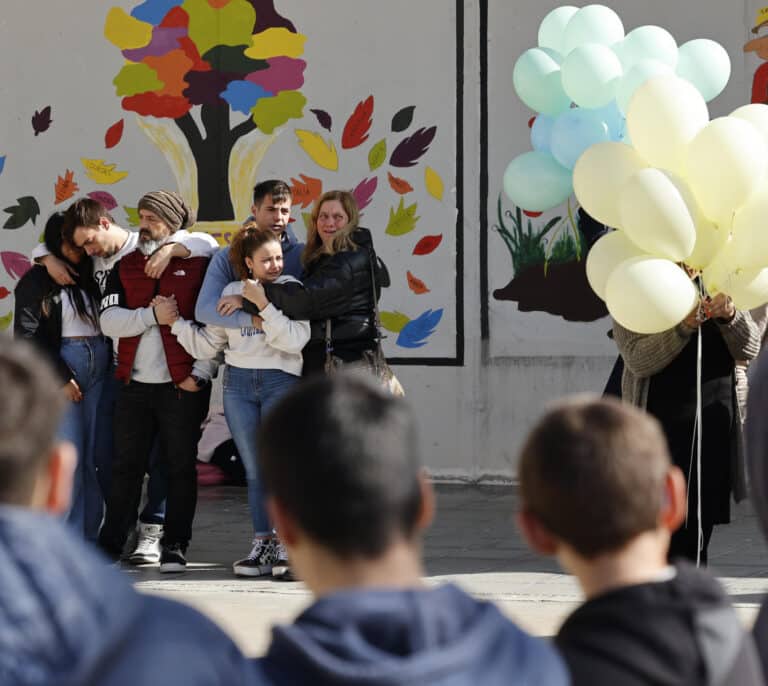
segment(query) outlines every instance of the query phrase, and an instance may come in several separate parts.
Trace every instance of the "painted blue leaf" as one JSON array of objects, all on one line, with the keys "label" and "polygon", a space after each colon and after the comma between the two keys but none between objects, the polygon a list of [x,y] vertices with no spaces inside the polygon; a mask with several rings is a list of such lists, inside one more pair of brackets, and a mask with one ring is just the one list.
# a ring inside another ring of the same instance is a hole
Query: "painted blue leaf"
[{"label": "painted blue leaf", "polygon": [[131,16],[141,21],[151,24],[155,26],[159,25],[169,11],[173,8],[182,4],[182,0],[147,0],[134,8],[131,12]]},{"label": "painted blue leaf", "polygon": [[272,96],[272,94],[259,85],[249,81],[239,80],[229,82],[225,91],[221,94],[221,98],[228,102],[232,110],[241,112],[246,115],[250,114],[252,109],[260,98]]},{"label": "painted blue leaf", "polygon": [[396,343],[399,346],[406,348],[418,348],[424,346],[427,342],[427,338],[432,334],[442,318],[443,312],[443,308],[435,310],[428,310],[406,324],[399,334]]},{"label": "painted blue leaf", "polygon": [[0,174],[3,172],[5,164],[6,156],[0,156]]}]

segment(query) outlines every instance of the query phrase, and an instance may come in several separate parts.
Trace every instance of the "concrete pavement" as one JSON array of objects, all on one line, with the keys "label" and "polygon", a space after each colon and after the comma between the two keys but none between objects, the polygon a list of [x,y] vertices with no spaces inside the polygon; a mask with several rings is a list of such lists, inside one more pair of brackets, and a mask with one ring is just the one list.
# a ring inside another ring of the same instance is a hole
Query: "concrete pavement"
[{"label": "concrete pavement", "polygon": [[[555,562],[531,554],[514,528],[513,518],[516,499],[515,487],[454,485],[438,485],[438,511],[435,523],[425,538],[426,583],[455,582],[476,596],[496,602],[512,618],[531,633],[551,636],[568,613],[580,602],[580,591],[572,578],[561,573]],[[172,598],[190,604],[216,620],[251,655],[260,654],[269,641],[270,627],[275,623],[290,622],[312,599],[301,583],[234,578],[230,564],[248,553],[250,544],[250,520],[244,487],[201,487],[193,539],[189,551],[189,571],[182,575],[161,575],[156,567],[124,568],[139,590]],[[748,503],[736,508],[733,524],[716,528],[710,548],[711,569],[720,577],[744,621],[751,624],[763,595],[768,591],[768,550]]]}]

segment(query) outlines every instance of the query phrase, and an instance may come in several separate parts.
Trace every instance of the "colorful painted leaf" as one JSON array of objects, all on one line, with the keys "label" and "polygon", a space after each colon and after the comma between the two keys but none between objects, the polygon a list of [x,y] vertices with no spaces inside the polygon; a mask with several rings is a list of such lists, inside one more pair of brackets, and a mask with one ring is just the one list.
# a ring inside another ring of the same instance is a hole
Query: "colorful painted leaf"
[{"label": "colorful painted leaf", "polygon": [[390,208],[389,220],[385,232],[390,235],[399,236],[409,233],[414,229],[419,218],[416,214],[417,208],[417,202],[407,207],[404,206],[404,199],[401,198],[397,210]]},{"label": "colorful painted leaf", "polygon": [[392,120],[391,129],[394,132],[401,132],[408,128],[412,124],[415,108],[415,106],[404,107],[395,114]]},{"label": "colorful painted leaf", "polygon": [[39,135],[39,134],[48,130],[52,122],[51,115],[51,106],[49,105],[40,110],[35,112],[31,120],[35,136]]},{"label": "colorful painted leaf", "polygon": [[109,193],[105,191],[94,191],[87,194],[88,197],[100,203],[105,209],[110,210],[115,209],[118,205],[117,200]]},{"label": "colorful painted leaf", "polygon": [[425,169],[425,183],[428,193],[438,200],[442,201],[444,192],[444,184],[439,174],[435,170],[428,166]]},{"label": "colorful painted leaf", "polygon": [[13,309],[9,313],[2,317],[0,317],[0,331],[3,331],[9,328],[13,319]]},{"label": "colorful painted leaf", "polygon": [[140,220],[138,212],[138,208],[134,207],[122,206],[126,214],[128,223],[129,225],[134,227],[139,226]]},{"label": "colorful painted leaf", "polygon": [[412,320],[406,325],[402,329],[397,339],[396,344],[402,347],[409,348],[417,348],[422,347],[427,343],[427,339],[434,331],[442,318],[443,312],[443,308],[436,310],[427,310],[418,317]]},{"label": "colorful painted leaf", "polygon": [[4,299],[10,295],[12,293],[8,289],[4,287],[0,287],[0,300]]},{"label": "colorful painted leaf", "polygon": [[81,158],[81,162],[85,170],[86,176],[98,184],[115,184],[128,176],[128,172],[115,170],[116,164],[109,164],[101,159],[91,159]]},{"label": "colorful painted leaf", "polygon": [[327,112],[323,110],[319,109],[309,109],[316,117],[320,126],[321,126],[330,132],[332,127],[332,120],[331,115]]},{"label": "colorful painted leaf", "polygon": [[377,177],[372,177],[371,179],[366,179],[359,183],[352,193],[357,203],[359,211],[363,209],[370,203],[377,188]]},{"label": "colorful painted leaf", "polygon": [[429,254],[435,250],[440,244],[443,238],[442,234],[437,235],[428,235],[419,240],[414,249],[412,255],[421,255],[421,256]]},{"label": "colorful painted leaf", "polygon": [[430,292],[430,290],[423,281],[414,276],[410,271],[407,271],[407,279],[410,290],[416,294],[422,294]]},{"label": "colorful painted leaf", "polygon": [[388,172],[388,177],[389,183],[392,189],[397,193],[403,195],[413,191],[413,187],[405,180],[401,178],[395,176]]},{"label": "colorful painted leaf", "polygon": [[418,129],[415,133],[401,141],[394,150],[390,158],[390,165],[397,167],[410,167],[416,165],[419,158],[425,154],[433,140],[438,127],[434,126],[429,128],[424,128]]},{"label": "colorful painted leaf", "polygon": [[372,94],[365,100],[359,103],[345,125],[342,137],[342,148],[347,149],[354,148],[360,145],[367,140],[370,128],[372,124],[372,117],[374,106],[374,98]]},{"label": "colorful painted leaf", "polygon": [[72,197],[79,189],[78,184],[73,180],[74,172],[68,169],[67,169],[63,178],[59,175],[55,184],[55,204],[59,204]]},{"label": "colorful painted leaf", "polygon": [[124,119],[121,119],[110,127],[105,134],[105,146],[107,149],[115,147],[119,143],[122,138],[124,127]]},{"label": "colorful painted leaf", "polygon": [[34,225],[38,215],[40,214],[40,208],[36,199],[31,196],[25,196],[17,199],[17,205],[8,207],[3,210],[10,215],[3,228],[8,229],[17,229],[23,227],[30,219]]},{"label": "colorful painted leaf", "polygon": [[320,134],[310,131],[309,130],[295,130],[300,146],[312,160],[320,167],[333,171],[338,171],[338,154],[332,140],[327,143]]},{"label": "colorful painted leaf", "polygon": [[408,317],[402,313],[397,311],[392,312],[386,311],[380,311],[380,318],[382,327],[391,332],[398,333],[411,321]]},{"label": "colorful painted leaf", "polygon": [[382,165],[386,159],[387,151],[386,139],[382,139],[374,145],[369,152],[368,156],[369,170],[373,171]]},{"label": "colorful painted leaf", "polygon": [[4,169],[6,158],[6,156],[0,156],[0,173],[1,175]]},{"label": "colorful painted leaf", "polygon": [[21,278],[32,266],[30,261],[25,255],[15,252],[10,251],[0,252],[0,260],[7,272],[12,278],[17,279]]},{"label": "colorful painted leaf", "polygon": [[301,174],[299,179],[291,178],[292,185],[291,190],[293,204],[298,204],[303,210],[314,202],[322,193],[322,180]]}]

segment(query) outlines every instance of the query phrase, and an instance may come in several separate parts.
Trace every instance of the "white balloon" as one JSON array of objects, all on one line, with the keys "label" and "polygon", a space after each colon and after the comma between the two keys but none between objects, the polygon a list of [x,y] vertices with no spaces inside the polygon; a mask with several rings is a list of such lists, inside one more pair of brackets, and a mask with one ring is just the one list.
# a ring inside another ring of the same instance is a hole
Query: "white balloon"
[{"label": "white balloon", "polygon": [[730,260],[737,268],[746,269],[761,269],[768,266],[768,227],[766,223],[768,216],[768,183],[764,182],[735,213],[733,219],[733,235],[730,246]]},{"label": "white balloon", "polygon": [[712,121],[699,132],[687,147],[686,178],[706,216],[720,224],[730,222],[734,213],[760,185],[768,172],[768,147],[756,127],[743,119],[731,117],[722,117]]},{"label": "white balloon", "polygon": [[602,299],[606,299],[605,291],[608,279],[618,265],[630,258],[644,254],[626,235],[623,231],[617,230],[601,236],[590,249],[586,261],[586,273],[588,282],[596,294]]},{"label": "white balloon", "polygon": [[629,104],[627,115],[627,127],[635,149],[650,165],[675,172],[685,176],[686,147],[709,121],[708,110],[703,98],[696,88],[684,79],[671,75],[653,77],[637,89]]},{"label": "white balloon", "polygon": [[742,106],[733,111],[729,116],[739,118],[747,121],[754,125],[760,132],[768,146],[768,104],[755,103]]},{"label": "white balloon", "polygon": [[615,98],[616,89],[623,73],[619,60],[610,48],[596,43],[581,45],[571,51],[562,63],[561,74],[563,88],[572,101],[582,108],[598,108],[608,104]]},{"label": "white balloon", "polygon": [[697,290],[685,271],[672,262],[661,258],[641,256],[629,259],[619,265],[609,277],[606,287],[606,302],[611,316],[624,327],[632,331],[643,334],[657,333],[668,330],[682,321],[693,309],[698,301]]},{"label": "white balloon", "polygon": [[677,188],[663,171],[653,168],[639,170],[631,176],[621,190],[619,198],[619,209],[622,221],[621,226],[631,240],[645,252],[680,263],[692,253],[696,240],[696,227],[685,202]]},{"label": "white balloon", "polygon": [[564,37],[564,54],[566,55],[575,48],[587,43],[598,43],[609,46],[621,41],[624,37],[624,28],[620,18],[614,11],[603,5],[593,4],[581,8],[570,19],[566,27]]},{"label": "white balloon", "polygon": [[565,29],[569,21],[578,10],[578,8],[573,6],[565,5],[556,8],[547,14],[540,24],[538,35],[538,46],[541,48],[548,48],[562,54],[565,46],[564,39]]},{"label": "white balloon", "polygon": [[622,42],[612,47],[621,61],[623,67],[626,72],[639,61],[649,59],[660,61],[674,70],[678,60],[678,49],[677,44],[673,36],[663,28],[652,25],[644,25],[636,28],[629,33]]}]

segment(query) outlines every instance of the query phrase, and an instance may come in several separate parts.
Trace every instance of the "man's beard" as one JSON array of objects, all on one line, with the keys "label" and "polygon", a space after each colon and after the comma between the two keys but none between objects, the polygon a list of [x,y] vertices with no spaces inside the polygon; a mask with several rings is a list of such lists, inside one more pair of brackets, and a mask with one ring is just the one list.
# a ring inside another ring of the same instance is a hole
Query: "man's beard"
[{"label": "man's beard", "polygon": [[164,237],[159,239],[144,239],[141,233],[137,246],[139,250],[143,255],[148,256],[152,255],[157,250],[165,244],[170,239],[170,235]]}]

